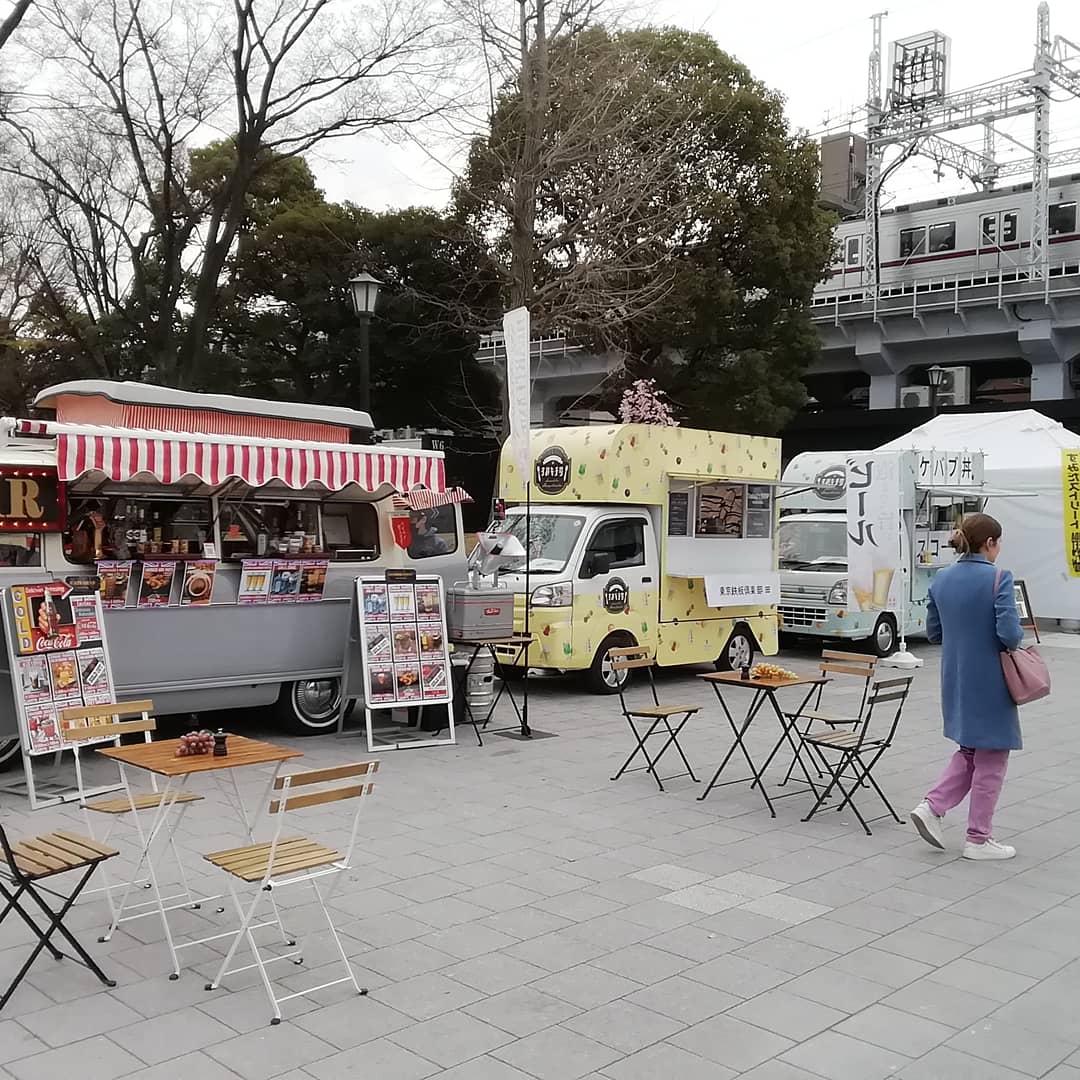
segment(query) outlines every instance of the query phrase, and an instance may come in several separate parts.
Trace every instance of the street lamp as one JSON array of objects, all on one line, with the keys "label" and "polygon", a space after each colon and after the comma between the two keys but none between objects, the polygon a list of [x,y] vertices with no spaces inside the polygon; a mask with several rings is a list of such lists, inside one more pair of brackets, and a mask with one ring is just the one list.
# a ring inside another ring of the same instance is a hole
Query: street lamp
[{"label": "street lamp", "polygon": [[371,317],[374,312],[380,288],[382,283],[368,272],[364,271],[349,280],[354,310],[359,319],[361,335],[360,347],[359,408],[366,412],[370,412],[370,349],[369,332]]},{"label": "street lamp", "polygon": [[948,374],[944,368],[938,365],[933,365],[927,369],[927,377],[930,390],[932,415],[936,417],[938,410],[938,396]]}]

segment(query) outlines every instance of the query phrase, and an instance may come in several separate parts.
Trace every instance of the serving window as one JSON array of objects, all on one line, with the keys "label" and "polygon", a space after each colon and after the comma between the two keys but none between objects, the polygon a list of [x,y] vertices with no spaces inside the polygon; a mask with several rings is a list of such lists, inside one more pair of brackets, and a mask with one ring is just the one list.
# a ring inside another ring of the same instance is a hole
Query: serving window
[{"label": "serving window", "polygon": [[220,529],[223,559],[236,559],[270,555],[322,554],[323,545],[318,502],[307,500],[238,497],[223,501],[220,508]]},{"label": "serving window", "polygon": [[325,550],[336,559],[354,561],[371,561],[377,559],[380,551],[378,514],[373,504],[366,503],[324,503],[322,509],[322,524]]},{"label": "serving window", "polygon": [[125,495],[94,497],[72,497],[64,537],[65,556],[72,564],[91,565],[99,559],[132,559],[164,555],[199,557],[212,536],[211,504],[209,500]]},{"label": "serving window", "polygon": [[6,531],[0,532],[0,569],[22,567],[41,567],[41,534],[10,532]]},{"label": "serving window", "polygon": [[407,551],[410,558],[419,560],[455,552],[458,544],[455,507],[451,504],[424,509],[412,509],[409,513],[410,534],[411,538]]},{"label": "serving window", "polygon": [[668,537],[748,539],[769,539],[774,534],[773,487],[767,484],[746,484],[726,481],[703,484],[673,481],[669,496]]}]

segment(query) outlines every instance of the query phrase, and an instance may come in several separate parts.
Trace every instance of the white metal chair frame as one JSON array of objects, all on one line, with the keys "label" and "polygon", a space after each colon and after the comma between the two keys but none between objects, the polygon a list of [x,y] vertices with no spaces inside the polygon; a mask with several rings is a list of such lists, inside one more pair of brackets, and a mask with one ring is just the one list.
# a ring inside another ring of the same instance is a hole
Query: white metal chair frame
[{"label": "white metal chair frame", "polygon": [[[205,858],[227,874],[227,885],[241,924],[214,979],[204,987],[208,992],[220,987],[225,976],[257,968],[273,1010],[272,1026],[281,1023],[281,1004],[349,981],[361,997],[369,993],[357,981],[327,906],[345,871],[351,869],[364,797],[372,795],[375,784],[362,782],[336,787],[325,786],[339,780],[360,780],[378,771],[378,760],[281,776],[274,781],[274,790],[280,793],[271,800],[268,812],[278,818],[271,842],[209,854]],[[303,963],[303,943],[291,952],[264,957],[252,932],[262,924],[253,923],[260,905],[266,899],[275,905],[273,891],[309,882],[346,971],[343,977],[300,991],[277,997],[266,967],[276,961],[289,960],[298,966]],[[286,814],[311,806],[352,799],[358,801],[345,854],[303,838],[281,839]],[[254,963],[229,968],[242,939],[247,941]],[[237,890],[236,879],[254,887],[254,895],[245,907]],[[322,789],[299,795],[290,794],[294,789],[318,784]],[[335,878],[325,893],[318,887],[320,878]]]},{"label": "white metal chair frame", "polygon": [[[140,798],[125,784],[126,795],[113,799],[90,799],[84,783],[81,756],[81,743],[107,735],[112,746],[120,746],[122,735],[142,733],[148,744],[156,727],[151,700],[135,702],[75,707],[59,710],[60,737],[73,751],[79,804],[88,836],[101,843],[107,843],[117,824],[122,822],[134,828],[143,851],[154,837],[155,828],[144,829],[140,814],[156,815],[179,804],[174,824],[165,839],[178,871],[180,891],[168,896],[161,895],[153,860],[145,859],[149,877],[112,884],[103,865],[101,872],[103,886],[84,892],[84,896],[104,892],[110,915],[110,927],[98,942],[107,942],[119,924],[153,915],[164,917],[164,911],[182,907],[200,908],[201,902],[191,892],[183,862],[175,843],[175,829],[191,804],[203,797],[174,790],[171,798],[160,791],[156,777],[150,773],[151,799],[139,806]],[[155,899],[127,905],[127,896],[135,886],[154,891]],[[94,831],[92,820],[99,816],[106,816],[110,822],[101,836]],[[127,802],[127,808],[104,811],[101,807],[119,802]],[[114,902],[113,892],[123,890],[119,906]],[[130,907],[133,914],[122,914]]]}]

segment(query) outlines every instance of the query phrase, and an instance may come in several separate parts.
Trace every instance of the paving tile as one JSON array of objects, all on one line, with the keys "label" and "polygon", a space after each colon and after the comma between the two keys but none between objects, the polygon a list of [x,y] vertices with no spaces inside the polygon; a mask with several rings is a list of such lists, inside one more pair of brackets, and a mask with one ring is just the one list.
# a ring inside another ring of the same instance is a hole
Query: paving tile
[{"label": "paving tile", "polygon": [[479,923],[471,923],[428,933],[419,939],[420,942],[459,960],[464,960],[505,948],[517,942],[518,938],[498,931]]},{"label": "paving tile", "polygon": [[582,1009],[592,1009],[616,999],[631,995],[641,989],[641,984],[622,976],[605,971],[590,964],[581,964],[541,978],[531,984],[534,989],[561,999]]},{"label": "paving tile", "polygon": [[379,1001],[418,1020],[427,1020],[443,1013],[462,1008],[479,1000],[483,994],[457,981],[438,973],[433,973],[406,980],[384,988],[379,993]]},{"label": "paving tile", "polygon": [[535,1033],[493,1052],[492,1056],[524,1071],[540,1080],[577,1080],[616,1061],[623,1055],[609,1047],[560,1026],[554,1026]]},{"label": "paving tile", "polygon": [[581,1008],[560,998],[531,987],[520,987],[488,998],[466,1008],[468,1014],[500,1028],[518,1037],[524,1037],[557,1024],[581,1012]]},{"label": "paving tile", "polygon": [[741,905],[742,910],[766,916],[787,924],[801,923],[829,913],[832,909],[825,905],[819,904],[778,893],[774,893]]},{"label": "paving tile", "polygon": [[971,951],[970,945],[926,932],[914,927],[908,927],[879,938],[874,948],[934,966],[944,964]]},{"label": "paving tile", "polygon": [[791,979],[790,973],[744,958],[733,956],[722,956],[712,961],[696,966],[685,972],[689,978],[732,994],[743,999],[753,997]]},{"label": "paving tile", "polygon": [[110,1080],[136,1072],[144,1063],[103,1035],[92,1037],[15,1061],[5,1061],[5,1068],[18,1080],[56,1080],[63,1077],[77,1077],[81,1080]]},{"label": "paving tile", "polygon": [[922,1017],[952,1026],[955,1030],[975,1023],[995,1010],[997,1003],[989,999],[967,991],[949,987],[928,977],[912,983],[883,999],[883,1004]]},{"label": "paving tile", "polygon": [[431,1061],[404,1048],[385,1038],[381,1038],[306,1065],[306,1072],[318,1080],[353,1080],[361,1076],[375,1078],[379,1080],[423,1080],[440,1072],[439,1067]]},{"label": "paving tile", "polygon": [[485,1055],[466,1062],[461,1065],[439,1073],[439,1080],[533,1080],[527,1074],[495,1058]]},{"label": "paving tile", "polygon": [[654,948],[646,944],[638,944],[627,947],[597,958],[592,961],[595,966],[645,985],[657,982],[679,973],[692,966],[690,961],[663,950]]},{"label": "paving tile", "polygon": [[953,988],[967,991],[1000,1002],[1008,1001],[1036,985],[1035,979],[976,962],[963,957],[935,970],[927,977],[932,981],[942,983]]},{"label": "paving tile", "polygon": [[396,1032],[388,1037],[393,1042],[446,1068],[457,1065],[485,1054],[512,1041],[513,1035],[462,1012],[452,1012]]},{"label": "paving tile", "polygon": [[911,1061],[910,1057],[828,1030],[782,1054],[784,1061],[816,1072],[830,1080],[882,1080],[893,1075]]},{"label": "paving tile", "polygon": [[637,871],[629,876],[640,881],[670,890],[680,890],[707,881],[710,875],[668,863],[663,863]]},{"label": "paving tile", "polygon": [[962,1053],[949,1047],[941,1046],[901,1070],[896,1076],[901,1080],[1028,1080],[1030,1074],[1021,1073],[970,1055]]},{"label": "paving tile", "polygon": [[799,975],[817,968],[837,959],[836,952],[780,936],[775,936],[766,940],[746,945],[732,955],[752,960],[794,975]]},{"label": "paving tile", "polygon": [[728,1015],[797,1042],[803,1041],[823,1031],[844,1020],[848,1014],[793,995],[782,989],[775,989],[761,994],[730,1009]]},{"label": "paving tile", "polygon": [[640,1005],[624,1000],[617,1000],[582,1013],[563,1022],[562,1026],[626,1054],[630,1054],[663,1040],[683,1029],[684,1024]]},{"label": "paving tile", "polygon": [[[202,1050],[236,1036],[234,1030],[210,1016],[190,1006],[155,1018],[140,1019],[135,1023],[109,1030],[109,1038],[149,1065],[162,1063],[176,1056],[181,1047],[194,1044]],[[264,997],[264,1024],[266,1021],[266,1002]]]},{"label": "paving tile", "polygon": [[913,1058],[921,1056],[950,1039],[956,1033],[953,1028],[929,1019],[898,1010],[882,1003],[873,1005],[836,1025],[835,1029],[838,1033],[900,1053]]},{"label": "paving tile", "polygon": [[726,892],[734,893],[747,899],[754,899],[784,890],[790,886],[788,882],[747,871],[737,871],[713,878],[706,883],[711,887]]},{"label": "paving tile", "polygon": [[[661,902],[677,905],[703,914],[712,915],[729,908],[736,907],[745,902],[745,898],[735,893],[723,891],[706,884],[697,884],[665,895],[659,898]],[[624,917],[633,918],[628,908],[624,913]]]},{"label": "paving tile", "polygon": [[714,1016],[687,1029],[667,1040],[683,1049],[738,1072],[744,1072],[782,1053],[794,1045],[790,1040],[728,1016]]},{"label": "paving tile", "polygon": [[678,927],[648,939],[648,944],[696,962],[703,962],[741,949],[745,943],[737,939],[708,930],[699,922]]},{"label": "paving tile", "polygon": [[565,931],[557,931],[520,942],[502,951],[501,955],[518,960],[538,969],[537,978],[542,977],[544,973],[559,971],[605,955],[608,951],[605,946],[574,937]]},{"label": "paving tile", "polygon": [[881,950],[874,947],[869,947],[854,951],[831,961],[830,969],[864,977],[896,989],[930,974],[935,970],[934,966]]},{"label": "paving tile", "polygon": [[873,981],[826,968],[822,968],[791,980],[785,986],[786,991],[847,1013],[854,1013],[889,995],[889,988]]},{"label": "paving tile", "polygon": [[494,994],[541,979],[548,974],[547,970],[514,958],[505,951],[498,953],[490,953],[454,965],[443,970],[443,974],[487,995]]},{"label": "paving tile", "polygon": [[1075,1049],[1075,1043],[1070,1043],[1044,1032],[1038,1032],[988,1017],[954,1037],[948,1044],[953,1049],[1029,1075],[1040,1076],[1065,1060]]},{"label": "paving tile", "polygon": [[262,1029],[245,1034],[204,1049],[206,1054],[245,1080],[262,1080],[267,1077],[274,1077],[298,1067],[310,1067],[312,1063],[332,1055],[335,1048],[306,1031],[287,1023],[274,1027],[268,1025]]},{"label": "paving tile", "polygon": [[740,1075],[742,1080],[821,1080],[821,1074],[812,1073],[787,1063],[779,1059],[774,1059]]},{"label": "paving tile", "polygon": [[627,1000],[686,1024],[694,1024],[726,1011],[742,1000],[737,996],[682,976],[677,975],[637,991],[627,996]]},{"label": "paving tile", "polygon": [[[212,1080],[236,1080],[236,1074],[211,1058],[203,1050],[186,1053],[174,1047],[169,1059],[152,1066],[141,1068],[134,1076],[139,1080]],[[281,1075],[277,1080],[309,1080],[310,1074],[295,1070]]]},{"label": "paving tile", "polygon": [[351,995],[346,1000],[330,1005],[320,1006],[290,1022],[339,1050],[347,1049],[412,1026],[415,1022],[410,1016],[393,1009],[370,995],[361,999]]},{"label": "paving tile", "polygon": [[445,968],[456,963],[456,958],[446,953],[415,940],[409,940],[390,946],[365,952],[362,962],[365,967],[378,973],[393,981],[398,981]]},{"label": "paving tile", "polygon": [[659,1077],[677,1078],[681,1080],[735,1080],[735,1072],[668,1043],[658,1043],[605,1068],[602,1074],[614,1080],[655,1080]]},{"label": "paving tile", "polygon": [[48,1045],[36,1037],[14,1020],[0,1020],[0,1048],[2,1048],[0,1060],[7,1063],[31,1056],[48,1049]]}]

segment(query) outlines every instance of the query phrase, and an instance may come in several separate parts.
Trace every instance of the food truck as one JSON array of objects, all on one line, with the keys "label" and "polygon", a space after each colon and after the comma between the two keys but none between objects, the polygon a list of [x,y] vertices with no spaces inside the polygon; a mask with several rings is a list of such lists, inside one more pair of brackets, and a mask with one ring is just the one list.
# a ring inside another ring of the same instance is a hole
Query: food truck
[{"label": "food truck", "polygon": [[[529,474],[519,473],[508,443],[501,457],[499,491],[506,519],[492,527],[512,534],[527,547],[528,597],[524,567],[501,578],[515,593],[515,630],[524,631],[526,602],[536,643],[529,649],[529,668],[582,672],[595,692],[614,692],[628,672],[613,672],[607,655],[611,648],[646,645],[660,666],[709,662],[724,670],[751,665],[755,652],[771,655],[777,651],[776,605],[779,593],[775,543],[776,490],[780,472],[780,442],[770,438],[651,425],[615,425],[537,430],[531,433]],[[502,650],[499,662],[510,675],[525,663],[516,650]]]},{"label": "food truck", "polygon": [[892,654],[900,637],[925,636],[928,589],[934,574],[956,557],[947,542],[963,514],[981,509],[991,492],[985,485],[982,452],[929,450],[896,452],[860,451],[797,455],[784,470],[778,536],[780,579],[779,627],[782,633],[865,642],[881,657]]},{"label": "food truck", "polygon": [[[152,698],[163,715],[271,705],[292,730],[306,735],[331,730],[337,721],[352,584],[356,577],[399,566],[456,580],[464,576],[466,563],[459,504],[469,496],[447,485],[442,453],[371,444],[371,417],[349,409],[200,394],[133,383],[78,380],[41,392],[34,407],[56,414],[51,420],[8,419],[0,423],[0,586],[98,577],[117,693],[121,699]],[[0,694],[0,756],[17,752],[16,725],[8,694]]]}]

